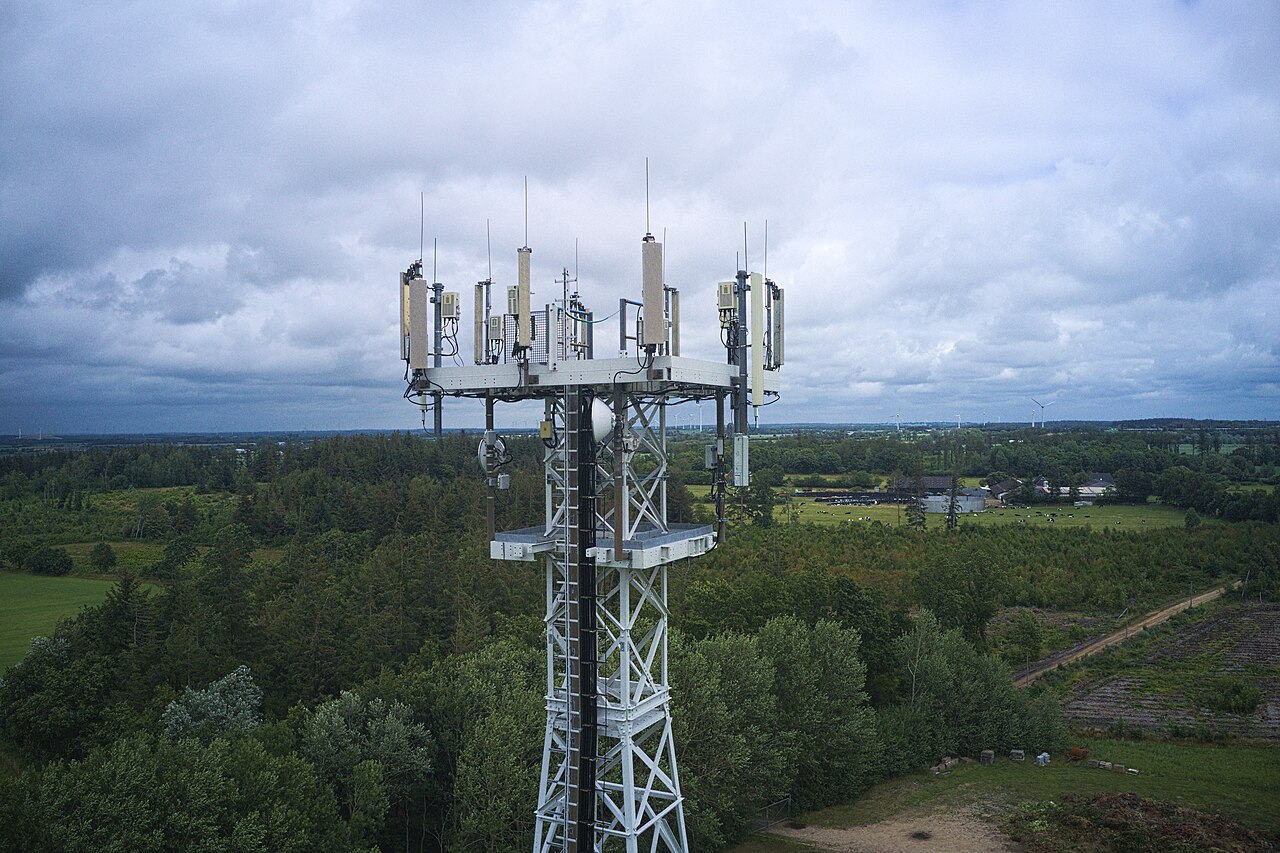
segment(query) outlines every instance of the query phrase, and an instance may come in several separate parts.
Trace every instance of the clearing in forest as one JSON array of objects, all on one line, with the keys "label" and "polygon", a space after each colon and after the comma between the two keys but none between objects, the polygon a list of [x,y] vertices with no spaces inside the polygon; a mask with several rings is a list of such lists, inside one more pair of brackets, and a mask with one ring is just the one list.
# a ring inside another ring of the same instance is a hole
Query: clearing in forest
[{"label": "clearing in forest", "polygon": [[60,619],[74,616],[84,605],[97,604],[103,600],[115,581],[72,577],[49,577],[18,573],[0,572],[0,673],[24,657],[34,636],[51,635]]},{"label": "clearing in forest", "polygon": [[1137,640],[1132,647],[1095,659],[1066,674],[1063,683],[1069,690],[1063,702],[1064,715],[1071,725],[1100,729],[1137,729],[1182,735],[1229,735],[1280,740],[1280,604],[1223,606],[1195,621]]}]

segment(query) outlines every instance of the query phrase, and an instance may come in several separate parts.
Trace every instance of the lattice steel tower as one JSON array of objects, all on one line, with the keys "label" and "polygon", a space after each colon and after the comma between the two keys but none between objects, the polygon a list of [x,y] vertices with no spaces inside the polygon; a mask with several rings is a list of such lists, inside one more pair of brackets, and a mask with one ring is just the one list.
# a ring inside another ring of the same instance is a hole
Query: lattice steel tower
[{"label": "lattice steel tower", "polygon": [[[517,283],[507,289],[506,313],[492,312],[492,278],[475,284],[472,366],[441,366],[436,355],[458,353],[459,296],[421,278],[420,260],[401,276],[401,355],[409,364],[407,397],[438,407],[443,396],[480,398],[485,402],[486,431],[477,451],[488,489],[486,513],[492,558],[544,563],[546,595],[546,724],[533,849],[537,851],[688,851],[676,747],[673,741],[667,666],[667,565],[708,551],[725,536],[726,398],[732,398],[734,484],[747,485],[747,407],[778,393],[777,371],[783,360],[782,291],[761,275],[739,271],[734,281],[719,283],[718,314],[728,358],[718,363],[680,356],[680,293],[665,283],[661,244],[646,234],[642,243],[642,301],[619,300],[617,357],[596,358],[595,317],[581,301],[567,270],[560,276],[561,298],[531,311],[531,249],[517,250]],[[503,532],[495,531],[495,494],[510,482],[501,469],[509,457],[493,426],[496,402],[542,400],[546,516],[540,526]],[[667,409],[674,404],[706,400],[715,401],[716,441],[706,448],[706,465],[714,472],[716,525],[674,524],[667,517]]]}]

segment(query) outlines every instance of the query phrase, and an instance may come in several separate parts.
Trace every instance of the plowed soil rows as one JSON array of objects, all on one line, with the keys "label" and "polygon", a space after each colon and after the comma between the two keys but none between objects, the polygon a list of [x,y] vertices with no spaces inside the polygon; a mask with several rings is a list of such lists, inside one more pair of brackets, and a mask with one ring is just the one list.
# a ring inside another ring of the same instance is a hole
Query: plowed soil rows
[{"label": "plowed soil rows", "polygon": [[[1215,731],[1239,736],[1280,739],[1280,604],[1226,608],[1167,637],[1155,640],[1141,662],[1124,668],[1124,672],[1081,681],[1064,702],[1064,714],[1073,725],[1106,729],[1118,720],[1150,730],[1175,724],[1186,727],[1204,725]],[[1201,705],[1195,697],[1207,678],[1229,675],[1261,690],[1263,700],[1253,713],[1244,715],[1217,712]]]}]

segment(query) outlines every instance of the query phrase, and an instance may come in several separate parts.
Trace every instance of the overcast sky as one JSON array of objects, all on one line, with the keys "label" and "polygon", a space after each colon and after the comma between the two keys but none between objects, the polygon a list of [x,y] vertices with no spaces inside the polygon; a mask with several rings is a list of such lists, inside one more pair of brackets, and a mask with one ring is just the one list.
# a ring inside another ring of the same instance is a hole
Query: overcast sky
[{"label": "overcast sky", "polygon": [[[761,411],[762,421],[1028,420],[1034,398],[1054,401],[1050,418],[1280,417],[1280,5],[1273,0],[1216,2],[658,3],[33,2],[0,7],[0,433],[413,427],[420,415],[403,401],[397,342],[397,274],[419,255],[419,195],[424,192],[427,256],[439,238],[438,277],[470,307],[469,287],[486,276],[485,219],[491,219],[494,279],[511,284],[523,235],[523,179],[527,174],[536,304],[553,298],[578,238],[583,299],[602,312],[639,293],[645,158],[650,157],[652,230],[667,229],[667,281],[681,289],[685,354],[722,359],[714,317],[714,282],[732,277],[747,221],[751,267],[762,267],[763,223],[769,220],[769,273],[788,293],[788,355],[781,403]],[[478,409],[446,407],[446,426],[476,426]]]}]

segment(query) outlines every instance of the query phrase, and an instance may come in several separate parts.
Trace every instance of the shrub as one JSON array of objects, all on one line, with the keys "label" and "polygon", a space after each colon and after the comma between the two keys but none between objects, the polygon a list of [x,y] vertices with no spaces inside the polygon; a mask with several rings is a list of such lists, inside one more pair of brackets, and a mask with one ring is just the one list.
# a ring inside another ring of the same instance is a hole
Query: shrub
[{"label": "shrub", "polygon": [[60,576],[67,575],[72,570],[72,560],[64,549],[45,546],[39,546],[26,555],[25,566],[29,571],[37,574],[53,576]]},{"label": "shrub", "polygon": [[1108,734],[1116,738],[1134,740],[1142,740],[1146,733],[1140,725],[1130,723],[1122,717],[1118,717],[1107,729]]},{"label": "shrub", "polygon": [[90,550],[89,559],[90,563],[94,570],[100,573],[109,572],[117,563],[117,557],[111,546],[104,542],[99,542]]},{"label": "shrub", "polygon": [[1203,686],[1195,698],[1202,705],[1217,712],[1244,715],[1252,714],[1262,701],[1261,690],[1232,676],[1222,676],[1208,681]]}]

